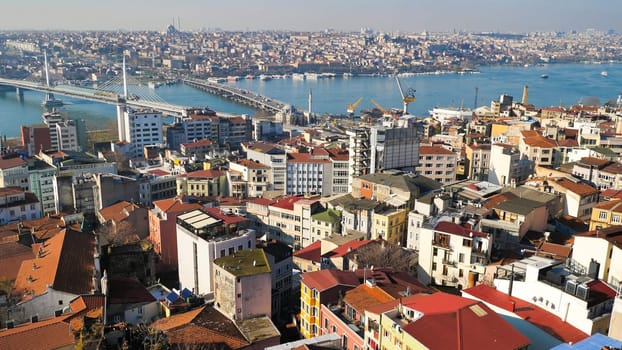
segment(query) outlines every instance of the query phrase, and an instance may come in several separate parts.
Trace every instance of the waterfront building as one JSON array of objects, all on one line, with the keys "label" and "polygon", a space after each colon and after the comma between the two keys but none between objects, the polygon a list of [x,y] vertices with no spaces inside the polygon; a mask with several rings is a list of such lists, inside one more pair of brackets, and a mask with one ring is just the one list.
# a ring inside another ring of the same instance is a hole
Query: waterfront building
[{"label": "waterfront building", "polygon": [[162,112],[147,110],[136,110],[129,108],[123,108],[118,115],[118,131],[119,141],[128,142],[130,146],[128,157],[133,158],[142,157],[144,146],[155,145],[163,145],[162,124]]},{"label": "waterfront building", "polygon": [[212,295],[215,290],[214,277],[214,266],[213,261],[218,258],[228,256],[240,251],[255,248],[255,230],[241,230],[229,233],[225,232],[223,221],[218,219],[201,209],[195,209],[182,214],[178,214],[176,220],[178,263],[179,279],[181,284],[180,288],[188,288],[195,294],[202,296]]},{"label": "waterfront building", "polygon": [[43,215],[53,214],[59,211],[58,202],[54,188],[55,178],[57,174],[57,168],[46,163],[36,158],[34,158],[30,163],[28,168],[29,178],[29,186],[32,192],[36,195],[40,202]]},{"label": "waterfront building", "polygon": [[535,166],[552,166],[558,162],[557,149],[558,145],[556,141],[543,136],[535,131],[529,130],[520,132],[522,136],[519,145],[519,149],[521,153],[521,157],[532,161]]},{"label": "waterfront building", "polygon": [[[55,124],[61,123],[65,120],[60,113],[56,112],[52,112],[50,113],[44,113],[42,116],[44,122],[49,129],[50,139],[50,146],[51,144],[50,150],[60,150],[59,140],[58,135],[58,131]],[[48,151],[47,149],[43,151]]]},{"label": "waterfront building", "polygon": [[64,120],[59,122],[55,125],[57,141],[56,150],[78,151],[76,152],[83,151],[78,139],[78,130],[77,123],[72,120]]}]

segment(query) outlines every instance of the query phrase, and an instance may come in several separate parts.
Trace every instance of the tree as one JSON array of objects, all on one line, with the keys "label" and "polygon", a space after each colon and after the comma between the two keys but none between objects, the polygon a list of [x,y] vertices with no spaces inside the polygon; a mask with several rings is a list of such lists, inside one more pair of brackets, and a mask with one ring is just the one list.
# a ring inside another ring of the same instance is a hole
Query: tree
[{"label": "tree", "polygon": [[370,243],[356,250],[356,256],[357,254],[356,262],[359,267],[369,267],[373,266],[379,268],[391,268],[395,270],[410,273],[414,272],[418,259],[417,254],[413,251],[405,249],[403,247],[384,241],[378,241],[380,242]]}]

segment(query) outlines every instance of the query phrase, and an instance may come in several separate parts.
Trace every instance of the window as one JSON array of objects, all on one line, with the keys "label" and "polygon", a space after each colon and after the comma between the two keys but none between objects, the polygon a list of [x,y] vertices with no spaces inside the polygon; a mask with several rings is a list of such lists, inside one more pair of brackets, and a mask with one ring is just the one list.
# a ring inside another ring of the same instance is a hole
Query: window
[{"label": "window", "polygon": [[612,215],[611,221],[614,223],[620,223],[621,219],[620,221],[620,216],[618,215]]},{"label": "window", "polygon": [[462,263],[464,262],[464,255],[465,254],[461,253],[459,255],[459,262]]},{"label": "window", "polygon": [[471,239],[463,238],[463,246],[466,247],[471,247],[472,243]]},{"label": "window", "polygon": [[432,271],[436,271],[437,267],[437,266],[436,262],[433,262],[432,265]]},{"label": "window", "polygon": [[225,251],[223,248],[220,252],[220,257],[224,257],[225,255]]},{"label": "window", "polygon": [[601,219],[606,220],[608,216],[608,213],[605,211],[600,211],[599,214],[599,219]]}]

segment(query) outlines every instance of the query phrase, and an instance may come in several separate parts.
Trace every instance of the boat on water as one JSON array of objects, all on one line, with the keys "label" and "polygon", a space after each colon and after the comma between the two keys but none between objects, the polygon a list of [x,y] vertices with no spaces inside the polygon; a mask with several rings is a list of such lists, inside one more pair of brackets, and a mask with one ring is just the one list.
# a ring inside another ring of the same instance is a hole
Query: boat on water
[{"label": "boat on water", "polygon": [[543,79],[547,79],[549,77],[548,74],[542,74],[540,77]]},{"label": "boat on water", "polygon": [[262,73],[259,77],[259,79],[263,81],[270,80],[272,79],[272,76],[263,74]]},{"label": "boat on water", "polygon": [[256,79],[255,78],[255,76],[250,74],[248,75],[247,76],[246,74],[245,79],[250,80]]},{"label": "boat on water", "polygon": [[306,78],[304,74],[300,73],[293,73],[292,75],[292,79],[295,80],[305,80],[305,78]]},{"label": "boat on water", "polygon": [[608,72],[606,71],[601,71],[600,75],[604,77],[607,77],[608,76]]},{"label": "boat on water", "polygon": [[41,103],[42,107],[49,108],[60,107],[64,106],[64,104],[63,100],[57,99],[51,94],[46,94],[44,99]]}]

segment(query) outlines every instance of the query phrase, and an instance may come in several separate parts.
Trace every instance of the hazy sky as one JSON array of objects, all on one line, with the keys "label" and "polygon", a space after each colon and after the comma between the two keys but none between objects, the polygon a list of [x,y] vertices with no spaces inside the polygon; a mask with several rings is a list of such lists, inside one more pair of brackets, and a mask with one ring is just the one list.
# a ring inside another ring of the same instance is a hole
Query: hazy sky
[{"label": "hazy sky", "polygon": [[612,29],[622,33],[622,1],[618,0],[304,0],[73,0],[5,0],[0,8],[0,30],[26,29],[107,30],[162,30],[175,19],[180,18],[182,31],[205,28],[218,28],[226,30],[252,30],[271,29],[316,31],[330,28],[338,30],[356,30],[367,27],[383,31],[450,31],[455,30],[514,32],[584,30],[591,27],[600,30]]}]

